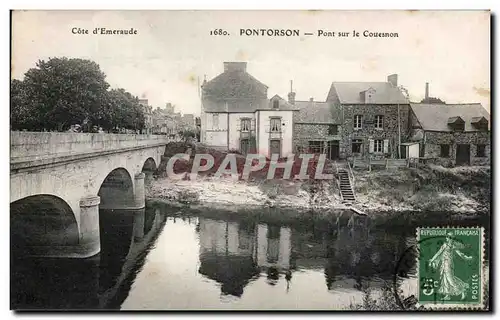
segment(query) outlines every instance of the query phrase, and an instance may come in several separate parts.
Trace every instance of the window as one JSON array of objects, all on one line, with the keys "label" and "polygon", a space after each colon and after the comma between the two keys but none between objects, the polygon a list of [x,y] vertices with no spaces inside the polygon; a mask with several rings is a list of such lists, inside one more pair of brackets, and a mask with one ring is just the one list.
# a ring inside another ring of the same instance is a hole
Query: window
[{"label": "window", "polygon": [[362,140],[360,139],[355,139],[353,140],[352,141],[352,153],[361,153],[362,145]]},{"label": "window", "polygon": [[447,158],[449,157],[450,151],[450,146],[447,144],[441,144],[440,147],[440,157]]},{"label": "window", "polygon": [[316,154],[320,154],[323,153],[323,141],[309,141],[309,152]]},{"label": "window", "polygon": [[378,129],[383,129],[383,117],[384,119],[383,115],[376,115],[375,118],[375,128]]},{"label": "window", "polygon": [[241,119],[241,131],[244,132],[249,132],[250,130],[250,128],[251,124],[250,119]]},{"label": "window", "polygon": [[213,129],[219,129],[219,119],[218,114],[213,114]]},{"label": "window", "polygon": [[460,132],[464,131],[465,127],[465,123],[457,123],[453,126],[453,130],[456,131]]},{"label": "window", "polygon": [[273,103],[273,108],[277,109],[278,107],[279,109],[279,100],[274,100]]},{"label": "window", "polygon": [[279,118],[271,118],[270,121],[270,132],[280,132],[281,130],[281,119]]},{"label": "window", "polygon": [[374,140],[374,153],[382,153],[384,149],[384,141],[382,140]]},{"label": "window", "polygon": [[338,133],[338,125],[330,124],[328,128],[328,135],[337,135]]},{"label": "window", "polygon": [[485,145],[479,144],[476,147],[476,157],[485,157]]},{"label": "window", "polygon": [[362,127],[362,115],[355,115],[354,118],[354,129],[361,129]]}]

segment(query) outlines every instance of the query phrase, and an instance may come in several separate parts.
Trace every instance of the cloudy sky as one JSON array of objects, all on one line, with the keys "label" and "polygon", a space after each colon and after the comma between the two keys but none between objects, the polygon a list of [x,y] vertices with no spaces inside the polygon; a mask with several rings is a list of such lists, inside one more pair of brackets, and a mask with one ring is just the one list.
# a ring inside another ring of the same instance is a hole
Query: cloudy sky
[{"label": "cloudy sky", "polygon": [[[482,11],[356,11],[97,11],[18,11],[13,13],[12,38],[12,78],[22,79],[25,72],[35,66],[36,60],[64,56],[90,59],[97,62],[106,75],[111,87],[122,87],[141,98],[147,98],[153,107],[163,107],[168,102],[175,104],[179,112],[199,114],[200,106],[197,82],[206,75],[208,80],[222,72],[224,61],[248,61],[248,72],[268,86],[269,97],[276,94],[286,97],[292,79],[298,100],[325,100],[332,81],[385,81],[388,74],[397,73],[401,84],[409,90],[411,101],[423,99],[425,82],[430,82],[430,94],[450,103],[481,102],[486,109],[490,110],[490,13]],[[248,37],[239,35],[239,30],[244,28],[261,29],[300,29],[300,37]],[[98,27],[112,29],[137,29],[137,35],[93,35],[92,30]],[[316,37],[318,30],[342,32],[360,31],[360,37]],[[374,32],[398,32],[399,38],[365,38],[362,34],[365,29]],[[228,32],[229,36],[212,36],[209,31],[222,28]],[[72,34],[72,28],[88,29],[89,35]],[[303,32],[312,32],[314,36],[305,36]]]}]

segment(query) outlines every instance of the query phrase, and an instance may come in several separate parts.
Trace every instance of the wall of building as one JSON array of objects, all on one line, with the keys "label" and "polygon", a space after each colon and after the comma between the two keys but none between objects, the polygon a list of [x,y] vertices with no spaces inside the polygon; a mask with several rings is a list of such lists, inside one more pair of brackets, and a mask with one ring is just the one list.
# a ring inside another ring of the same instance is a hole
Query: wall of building
[{"label": "wall of building", "polygon": [[293,148],[294,152],[302,152],[299,150],[306,150],[308,147],[311,140],[320,141],[341,140],[341,127],[342,126],[338,125],[338,135],[329,135],[329,124],[314,124],[298,123],[294,123],[293,138]]},{"label": "wall of building", "polygon": [[[369,145],[368,140],[371,139],[389,140],[389,156],[394,157],[398,157],[398,137],[399,133],[398,122],[398,105],[375,105],[368,104],[364,105],[345,105],[341,108],[343,115],[343,125],[342,138],[340,144],[340,153],[341,157],[352,157],[352,139],[363,139],[363,155],[369,155]],[[399,112],[401,139],[401,142],[405,142],[408,137],[409,113],[409,105],[399,105]],[[361,129],[357,130],[354,129],[354,116],[358,114],[363,116],[363,124]],[[383,129],[375,129],[375,115],[384,115]]]},{"label": "wall of building", "polygon": [[[489,165],[491,157],[491,132],[438,132],[426,131],[424,141],[425,141],[424,154],[425,157],[437,158],[436,162],[444,166],[454,166],[456,163],[456,152],[458,144],[470,144],[470,165]],[[450,146],[450,154],[449,158],[444,158],[440,157],[441,153],[441,144],[446,144]],[[485,145],[485,157],[477,157],[477,144],[481,144]]]},{"label": "wall of building", "polygon": [[242,118],[250,118],[252,127],[255,128],[255,113],[230,113],[229,116],[229,150],[233,149],[240,150],[240,127]]},{"label": "wall of building", "polygon": [[213,122],[214,117],[214,113],[207,113],[205,116],[205,122],[206,126],[205,133],[205,142],[207,145],[223,147],[228,147],[228,113],[217,113],[218,117],[218,126],[215,126]]},{"label": "wall of building", "polygon": [[281,117],[282,126],[281,127],[281,156],[284,157],[293,153],[293,111],[274,111],[257,111],[258,134],[257,147],[259,154],[269,156],[270,124],[270,117]]}]

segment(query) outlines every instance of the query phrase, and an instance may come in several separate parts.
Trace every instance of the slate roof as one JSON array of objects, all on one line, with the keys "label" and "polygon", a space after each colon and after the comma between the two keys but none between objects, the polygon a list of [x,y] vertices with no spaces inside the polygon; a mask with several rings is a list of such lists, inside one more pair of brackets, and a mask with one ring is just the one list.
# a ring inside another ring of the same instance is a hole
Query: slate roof
[{"label": "slate roof", "polygon": [[335,90],[339,98],[341,104],[360,104],[365,102],[361,100],[360,93],[361,92],[365,91],[372,87],[375,91],[369,104],[409,104],[405,97],[397,87],[394,87],[390,82],[333,82],[329,91]]},{"label": "slate roof", "polygon": [[245,71],[232,70],[230,71],[226,71],[207,82],[202,85],[204,96],[209,96],[217,98],[253,98],[258,97],[262,98],[267,97],[267,89],[268,87]]},{"label": "slate roof", "polygon": [[[328,102],[310,101],[296,101],[295,105],[300,111],[297,113],[294,121],[297,123],[324,124],[340,123],[338,122],[341,120],[336,117],[332,106]],[[340,117],[340,112],[336,114]]]},{"label": "slate roof", "polygon": [[488,127],[491,128],[490,119],[490,115],[484,107],[480,103],[462,104],[429,104],[411,103],[410,105],[423,130],[444,131],[453,131],[448,125],[449,118],[459,117],[465,121],[465,127],[464,131],[478,131],[471,123],[478,117],[485,117],[488,121]]},{"label": "slate roof", "polygon": [[[264,98],[262,99],[214,99],[206,98],[202,100],[204,111],[207,112],[235,112],[252,113],[258,110],[273,110],[280,111],[289,110],[293,111],[298,109],[289,103],[285,100],[277,95],[276,94],[273,98],[269,99]],[[278,110],[273,108],[273,100],[278,99],[280,102]]]}]

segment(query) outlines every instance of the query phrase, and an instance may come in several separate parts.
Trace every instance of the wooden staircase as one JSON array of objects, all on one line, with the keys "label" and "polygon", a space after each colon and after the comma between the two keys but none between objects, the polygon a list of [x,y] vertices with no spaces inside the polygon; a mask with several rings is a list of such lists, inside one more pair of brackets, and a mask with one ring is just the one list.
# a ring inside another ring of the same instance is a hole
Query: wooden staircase
[{"label": "wooden staircase", "polygon": [[338,174],[340,193],[343,200],[344,201],[348,202],[352,202],[356,201],[355,195],[351,185],[351,181],[349,177],[349,174],[348,169],[342,168],[338,168]]}]

